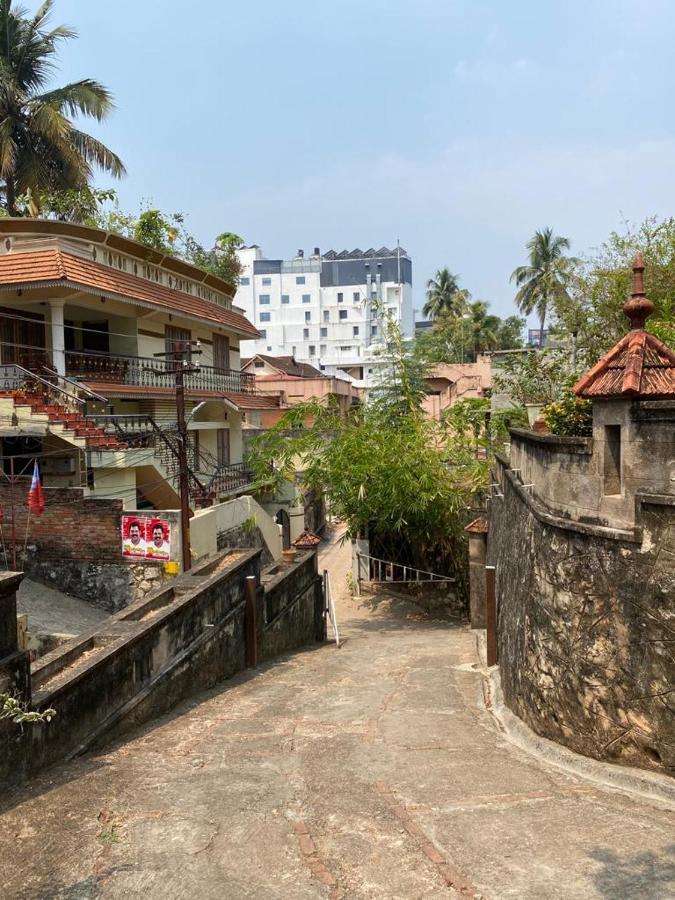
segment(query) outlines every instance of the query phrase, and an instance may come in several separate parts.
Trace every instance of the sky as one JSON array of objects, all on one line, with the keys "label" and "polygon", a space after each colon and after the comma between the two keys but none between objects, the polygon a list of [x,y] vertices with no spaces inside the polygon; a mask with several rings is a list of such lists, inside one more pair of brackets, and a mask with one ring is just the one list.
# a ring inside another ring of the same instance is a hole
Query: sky
[{"label": "sky", "polygon": [[[81,37],[63,48],[59,81],[93,76],[114,91],[117,109],[109,121],[86,126],[124,159],[129,175],[116,186],[123,208],[136,212],[143,200],[166,211],[185,212],[190,230],[209,247],[216,234],[230,230],[261,246],[269,258],[288,258],[298,250],[393,246],[398,239],[412,257],[415,307],[422,308],[426,281],[442,266],[460,275],[460,283],[502,316],[514,313],[510,271],[526,261],[525,244],[536,228],[550,227],[571,239],[574,255],[589,253],[625,222],[675,213],[675,53],[675,4],[670,0],[548,0],[368,0],[228,2],[224,0],[120,0],[106,4],[89,0],[56,0],[53,19],[76,26]],[[32,10],[37,0],[23,0]]]}]

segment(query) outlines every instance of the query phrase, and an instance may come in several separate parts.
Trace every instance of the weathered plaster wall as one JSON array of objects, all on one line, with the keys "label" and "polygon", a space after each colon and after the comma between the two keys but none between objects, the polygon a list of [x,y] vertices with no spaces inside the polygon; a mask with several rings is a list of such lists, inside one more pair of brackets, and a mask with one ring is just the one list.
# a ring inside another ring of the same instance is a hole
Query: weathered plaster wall
[{"label": "weathered plaster wall", "polygon": [[262,640],[262,658],[268,658],[314,640],[321,640],[323,635],[323,599],[322,580],[318,573],[317,557],[314,552],[300,552],[296,561],[289,565],[282,563],[275,566],[263,577],[264,593],[264,622]]},{"label": "weathered plaster wall", "polygon": [[616,531],[620,539],[610,539],[610,530],[554,520],[543,505],[518,484],[519,480],[501,460],[497,470],[504,497],[490,500],[488,564],[496,566],[499,664],[506,704],[537,732],[589,756],[675,774],[675,577],[675,498],[671,495],[638,496],[637,540],[627,540],[625,532]]}]

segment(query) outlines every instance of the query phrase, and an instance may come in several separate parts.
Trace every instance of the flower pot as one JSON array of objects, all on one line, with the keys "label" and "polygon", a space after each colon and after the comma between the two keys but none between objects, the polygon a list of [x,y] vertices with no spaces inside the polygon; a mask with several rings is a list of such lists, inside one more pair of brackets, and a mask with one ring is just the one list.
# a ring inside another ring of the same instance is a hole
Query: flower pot
[{"label": "flower pot", "polygon": [[538,403],[540,404],[526,404],[526,408],[527,412],[529,425],[532,427],[537,419],[540,418],[540,413],[542,409],[544,404]]},{"label": "flower pot", "polygon": [[285,562],[290,563],[294,562],[296,560],[298,551],[292,548],[282,550],[282,557]]}]

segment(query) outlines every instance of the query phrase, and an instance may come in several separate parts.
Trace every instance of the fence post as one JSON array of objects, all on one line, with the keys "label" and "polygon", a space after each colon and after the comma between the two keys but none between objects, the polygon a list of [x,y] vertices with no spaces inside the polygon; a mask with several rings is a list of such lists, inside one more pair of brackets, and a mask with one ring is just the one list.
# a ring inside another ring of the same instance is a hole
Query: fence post
[{"label": "fence post", "polygon": [[496,593],[495,577],[496,571],[494,566],[485,566],[485,575],[486,602],[485,606],[487,657],[487,666],[490,667],[496,664],[498,659],[497,638]]},{"label": "fence post", "polygon": [[326,641],[328,637],[329,598],[330,587],[328,570],[324,569],[323,574],[322,596],[323,602],[323,617],[322,630],[323,628],[322,640]]},{"label": "fence post", "polygon": [[257,584],[256,576],[247,576],[245,580],[245,658],[247,667],[253,667],[257,665],[258,654],[257,639],[257,610],[256,606]]}]

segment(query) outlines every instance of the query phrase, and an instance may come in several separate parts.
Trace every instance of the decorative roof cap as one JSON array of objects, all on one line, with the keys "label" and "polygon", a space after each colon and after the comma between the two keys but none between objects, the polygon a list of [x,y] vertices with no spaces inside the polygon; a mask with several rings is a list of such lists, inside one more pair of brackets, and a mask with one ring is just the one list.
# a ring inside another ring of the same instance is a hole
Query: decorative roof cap
[{"label": "decorative roof cap", "polygon": [[645,267],[642,255],[638,253],[635,258],[633,268],[633,290],[630,296],[623,305],[623,310],[630,322],[632,330],[643,330],[646,320],[654,312],[654,304],[646,296],[644,288],[644,280],[643,275]]},{"label": "decorative roof cap", "polygon": [[624,304],[623,309],[631,324],[631,330],[583,376],[573,388],[574,393],[585,399],[631,399],[635,398],[654,399],[667,399],[675,397],[675,353],[654,335],[644,330],[645,322],[655,309],[653,303],[645,296],[643,275],[645,266],[642,256],[638,254],[635,259],[633,269],[633,291]]},{"label": "decorative roof cap", "polygon": [[293,542],[293,546],[299,549],[313,549],[321,542],[321,538],[312,532],[306,530]]}]

